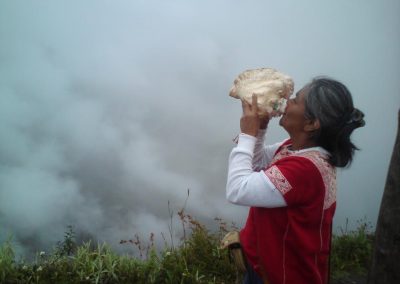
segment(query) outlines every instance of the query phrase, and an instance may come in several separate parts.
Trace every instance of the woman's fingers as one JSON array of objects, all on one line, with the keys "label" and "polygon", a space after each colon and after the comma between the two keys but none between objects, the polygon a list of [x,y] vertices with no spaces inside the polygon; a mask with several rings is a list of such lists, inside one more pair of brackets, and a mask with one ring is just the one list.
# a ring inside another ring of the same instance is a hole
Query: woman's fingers
[{"label": "woman's fingers", "polygon": [[257,98],[256,94],[253,93],[252,96],[252,102],[251,109],[253,113],[253,114],[257,114],[258,113],[258,109]]},{"label": "woman's fingers", "polygon": [[240,125],[242,133],[249,134],[247,135],[257,136],[258,131],[260,126],[260,119],[258,115],[257,98],[258,97],[254,94],[253,94],[251,102],[251,104],[246,101],[243,98],[242,101],[243,114],[240,121]]},{"label": "woman's fingers", "polygon": [[257,114],[258,112],[257,98],[256,94],[253,94],[252,97],[252,102],[251,104],[249,103],[244,99],[240,100],[242,101],[242,106],[243,112],[244,114],[248,114],[252,113],[253,114]]},{"label": "woman's fingers", "polygon": [[242,106],[243,114],[246,114],[250,112],[251,111],[251,107],[249,103],[244,99],[242,97],[241,102],[242,100]]},{"label": "woman's fingers", "polygon": [[270,120],[270,117],[268,113],[267,114],[260,116],[260,129],[266,129]]}]

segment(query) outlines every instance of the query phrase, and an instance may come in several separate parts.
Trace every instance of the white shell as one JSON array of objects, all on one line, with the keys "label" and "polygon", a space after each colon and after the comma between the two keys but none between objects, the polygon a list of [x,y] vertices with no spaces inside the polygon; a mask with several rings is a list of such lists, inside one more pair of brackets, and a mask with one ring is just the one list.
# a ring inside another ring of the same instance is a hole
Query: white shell
[{"label": "white shell", "polygon": [[252,95],[253,93],[257,95],[257,100],[260,117],[268,114],[270,116],[278,116],[282,114],[286,106],[286,100],[292,95],[294,88],[294,84],[292,78],[272,68],[261,68],[259,69],[247,70],[243,72],[234,80],[234,84],[231,89],[229,95],[235,98],[243,99],[252,104]]}]

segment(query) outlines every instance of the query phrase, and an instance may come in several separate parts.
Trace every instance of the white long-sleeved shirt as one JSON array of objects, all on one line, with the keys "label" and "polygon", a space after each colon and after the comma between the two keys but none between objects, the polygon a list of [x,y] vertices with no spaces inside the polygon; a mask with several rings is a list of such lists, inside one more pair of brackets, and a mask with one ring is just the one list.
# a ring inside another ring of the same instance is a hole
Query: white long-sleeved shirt
[{"label": "white long-sleeved shirt", "polygon": [[235,204],[247,206],[264,207],[271,208],[288,206],[281,193],[272,183],[263,170],[271,161],[276,151],[282,143],[278,143],[265,147],[264,142],[265,130],[260,130],[257,137],[241,133],[239,137],[237,146],[232,151],[229,158],[228,176],[227,180],[226,193],[227,200]]}]

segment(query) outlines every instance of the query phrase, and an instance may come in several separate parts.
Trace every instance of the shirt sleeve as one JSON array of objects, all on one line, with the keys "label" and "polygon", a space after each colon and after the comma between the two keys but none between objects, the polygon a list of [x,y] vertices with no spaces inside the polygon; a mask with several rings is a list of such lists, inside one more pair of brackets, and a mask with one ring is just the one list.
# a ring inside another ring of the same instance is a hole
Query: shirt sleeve
[{"label": "shirt sleeve", "polygon": [[254,149],[254,156],[252,162],[252,166],[254,171],[259,171],[265,168],[269,165],[277,150],[282,144],[284,142],[280,142],[270,145],[265,145],[265,138],[266,130],[259,130],[257,137],[257,138]]},{"label": "shirt sleeve", "polygon": [[297,205],[304,205],[315,200],[315,198],[323,197],[323,189],[324,187],[321,175],[315,165],[307,159],[299,157],[289,157],[280,160],[270,167],[265,170],[265,174],[276,188],[283,196],[288,206]]},{"label": "shirt sleeve", "polygon": [[226,196],[227,200],[235,204],[247,206],[264,207],[268,207],[269,208],[286,206],[286,203],[280,191],[279,192],[263,171],[253,171],[252,164],[254,153],[254,149],[257,139],[251,135],[241,134],[239,136],[238,144],[232,151],[229,158],[228,176],[226,190]]}]

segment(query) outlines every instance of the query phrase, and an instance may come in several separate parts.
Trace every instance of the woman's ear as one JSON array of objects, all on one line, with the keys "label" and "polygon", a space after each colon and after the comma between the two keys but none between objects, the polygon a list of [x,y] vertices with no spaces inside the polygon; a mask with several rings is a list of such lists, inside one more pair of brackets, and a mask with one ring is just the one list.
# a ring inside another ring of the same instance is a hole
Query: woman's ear
[{"label": "woman's ear", "polygon": [[304,130],[307,132],[313,132],[319,129],[320,129],[320,123],[318,119],[310,120],[312,119],[307,119],[305,124],[304,126]]}]

